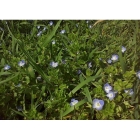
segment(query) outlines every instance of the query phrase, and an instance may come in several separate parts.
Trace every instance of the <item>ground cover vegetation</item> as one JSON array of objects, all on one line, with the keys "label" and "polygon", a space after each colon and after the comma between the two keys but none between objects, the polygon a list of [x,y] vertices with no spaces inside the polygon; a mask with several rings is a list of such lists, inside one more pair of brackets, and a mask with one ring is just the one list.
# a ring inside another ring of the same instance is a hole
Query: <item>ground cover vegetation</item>
[{"label": "ground cover vegetation", "polygon": [[140,88],[139,84],[140,78],[140,21],[128,20],[68,20],[1,20],[0,23],[0,100],[0,119],[23,120],[105,120],[140,119]]}]

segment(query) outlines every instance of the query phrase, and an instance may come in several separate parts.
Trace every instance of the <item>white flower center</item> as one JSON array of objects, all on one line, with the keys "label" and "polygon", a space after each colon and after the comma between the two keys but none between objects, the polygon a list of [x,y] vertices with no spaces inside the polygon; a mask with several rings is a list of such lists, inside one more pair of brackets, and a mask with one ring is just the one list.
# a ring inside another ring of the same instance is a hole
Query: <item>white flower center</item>
[{"label": "white flower center", "polygon": [[104,88],[107,90],[110,88],[108,86]]},{"label": "white flower center", "polygon": [[100,107],[101,105],[98,101],[96,104],[97,107]]},{"label": "white flower center", "polygon": [[113,94],[111,93],[110,92],[109,97],[113,97]]},{"label": "white flower center", "polygon": [[77,105],[77,101],[73,101],[72,103],[73,107],[76,103]]}]

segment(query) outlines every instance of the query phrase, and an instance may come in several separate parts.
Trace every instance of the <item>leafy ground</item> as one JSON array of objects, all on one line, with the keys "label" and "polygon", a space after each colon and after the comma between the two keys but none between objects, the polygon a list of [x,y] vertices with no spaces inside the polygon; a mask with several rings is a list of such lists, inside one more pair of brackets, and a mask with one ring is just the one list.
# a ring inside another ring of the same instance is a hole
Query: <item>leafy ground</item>
[{"label": "leafy ground", "polygon": [[[51,21],[32,20],[6,21],[2,20],[0,23],[0,33],[1,37],[0,44],[0,112],[0,119],[28,119],[41,120],[39,119],[56,120],[60,119],[67,120],[103,120],[110,119],[114,120],[131,119],[139,119],[140,107],[140,101],[139,97],[140,91],[139,83],[140,75],[139,76],[140,64],[139,60],[140,54],[140,21],[103,20],[99,21],[92,20],[86,21],[79,20]],[[107,93],[106,87],[107,83],[112,89]],[[98,104],[95,103],[95,99],[99,100]],[[122,46],[126,49],[123,52]]]}]

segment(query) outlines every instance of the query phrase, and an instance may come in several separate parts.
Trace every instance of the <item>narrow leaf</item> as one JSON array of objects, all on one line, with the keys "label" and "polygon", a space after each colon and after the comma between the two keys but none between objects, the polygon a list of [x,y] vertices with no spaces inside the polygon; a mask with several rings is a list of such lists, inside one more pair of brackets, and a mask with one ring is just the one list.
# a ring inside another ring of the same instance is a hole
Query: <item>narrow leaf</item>
[{"label": "narrow leaf", "polygon": [[79,84],[71,91],[73,94],[79,90],[80,88],[92,81],[96,79],[97,78],[102,77],[100,76],[96,75],[98,76],[93,76],[89,77],[84,81]]},{"label": "narrow leaf", "polygon": [[[63,118],[65,116],[74,110],[74,106],[71,107],[65,111],[62,115]],[[75,108],[80,106],[87,102],[87,99],[84,99],[80,101],[75,105]]]},{"label": "narrow leaf", "polygon": [[[61,21],[58,21],[52,32],[46,36],[46,39],[43,44],[42,47],[46,47],[49,42],[50,42],[52,38],[55,34],[57,30],[60,25]],[[45,36],[45,35],[44,34],[44,36]]]}]

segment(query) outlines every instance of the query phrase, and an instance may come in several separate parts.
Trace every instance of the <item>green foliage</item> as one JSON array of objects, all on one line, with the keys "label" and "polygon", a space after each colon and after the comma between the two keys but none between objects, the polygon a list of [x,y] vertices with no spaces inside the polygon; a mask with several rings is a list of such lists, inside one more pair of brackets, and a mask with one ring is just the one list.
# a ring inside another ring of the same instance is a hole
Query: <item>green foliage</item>
[{"label": "green foliage", "polygon": [[[90,21],[86,22],[81,20],[73,21],[68,20],[64,21],[53,21],[53,25],[50,25],[48,20],[37,21],[39,20],[31,21],[26,20],[14,21],[11,20],[7,21],[0,21],[0,36],[1,34],[0,46],[0,119],[15,119],[38,120],[42,119],[53,120],[78,120],[87,120],[92,119],[96,120],[133,119],[140,119],[140,105],[139,107],[140,99],[139,92],[140,94],[139,78],[135,75],[140,69],[139,55],[140,49],[139,27],[140,25],[140,21],[116,21]],[[108,94],[104,91],[104,84],[108,83],[112,86],[114,91],[116,91],[114,99],[110,100],[106,95]],[[100,99],[104,101],[104,105],[102,110],[93,109],[93,99]],[[114,54],[116,54],[120,57],[117,61],[110,64],[106,61]],[[79,101],[78,103],[73,106],[69,106],[73,98]],[[22,60],[25,60],[25,65],[21,67],[17,63]],[[3,70],[6,63],[12,67],[8,70]],[[50,66],[51,62],[57,62],[58,66],[54,67]],[[131,96],[129,90],[126,94],[126,91],[131,89],[135,92]],[[126,47],[126,51],[122,52],[122,46]],[[92,65],[92,67],[87,66],[90,61]],[[61,33],[62,30],[66,30],[64,34]],[[81,69],[81,73],[77,71]]]}]

